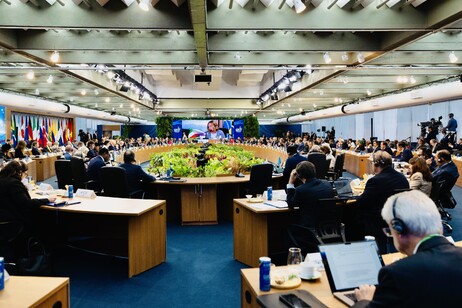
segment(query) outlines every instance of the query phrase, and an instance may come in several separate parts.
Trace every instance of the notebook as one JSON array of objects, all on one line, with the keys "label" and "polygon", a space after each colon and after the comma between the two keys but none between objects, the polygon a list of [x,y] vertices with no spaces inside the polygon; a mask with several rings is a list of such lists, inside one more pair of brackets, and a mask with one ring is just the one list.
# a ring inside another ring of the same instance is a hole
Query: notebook
[{"label": "notebook", "polygon": [[352,306],[356,300],[354,296],[354,289],[364,284],[374,285],[378,285],[378,273],[380,269],[384,264],[375,241],[362,241],[358,242],[329,244],[327,245],[320,245],[319,248],[328,279],[331,290],[334,296],[349,306]]}]

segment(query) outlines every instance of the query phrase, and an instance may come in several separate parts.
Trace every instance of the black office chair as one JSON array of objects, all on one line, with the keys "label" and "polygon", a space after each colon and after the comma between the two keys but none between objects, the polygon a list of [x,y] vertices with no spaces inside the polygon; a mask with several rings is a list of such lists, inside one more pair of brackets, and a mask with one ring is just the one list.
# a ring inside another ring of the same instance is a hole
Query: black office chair
[{"label": "black office chair", "polygon": [[319,179],[325,179],[328,171],[328,167],[327,160],[325,154],[319,153],[312,153],[307,156],[307,160],[311,162],[315,165],[316,171],[316,177]]},{"label": "black office chair", "polygon": [[264,163],[266,164],[261,164],[255,165],[251,167],[250,175],[250,179],[247,188],[247,193],[255,196],[257,194],[262,194],[268,187],[272,185],[273,164]]},{"label": "black office chair", "polygon": [[343,176],[343,171],[345,155],[344,153],[340,153],[340,154],[336,156],[335,164],[334,167],[333,171],[329,171],[327,172],[327,176],[329,179],[336,180]]},{"label": "black office chair", "polygon": [[84,160],[80,158],[74,157],[72,157],[70,161],[71,163],[72,176],[73,180],[74,191],[75,191],[80,188],[81,189],[91,189],[95,190],[95,189],[99,191],[95,181],[92,180],[88,181],[86,175],[86,170],[84,162]]},{"label": "black office chair", "polygon": [[67,184],[68,185],[72,185],[73,183],[71,163],[71,162],[72,161],[59,159],[55,161],[55,171],[57,179],[59,189],[65,189]]},{"label": "black office chair", "polygon": [[141,197],[142,200],[145,194],[143,190],[137,190],[133,192],[129,192],[125,169],[119,167],[107,166],[100,169],[100,176],[102,183],[103,189],[103,193],[105,196],[123,198],[128,198]]},{"label": "black office chair", "polygon": [[321,244],[341,242],[346,242],[345,233],[345,226],[341,221],[343,209],[348,199],[338,198],[326,198],[318,200],[314,209],[312,212],[313,216],[314,226],[309,227],[297,224],[290,225],[288,229],[288,235],[292,245],[301,248],[304,253],[313,252],[318,251],[317,245]]},{"label": "black office chair", "polygon": [[451,215],[445,209],[442,205],[440,201],[440,197],[441,189],[444,186],[445,182],[444,180],[442,181],[433,181],[432,186],[430,197],[434,202],[439,212],[442,219],[441,220],[443,227],[443,228],[446,233],[452,233],[453,229],[449,222],[448,221],[452,219]]},{"label": "black office chair", "polygon": [[0,221],[0,255],[4,257],[6,263],[11,262],[15,262],[17,252],[16,251],[16,247],[15,241],[21,234],[24,230],[24,226],[20,222],[16,221]]}]

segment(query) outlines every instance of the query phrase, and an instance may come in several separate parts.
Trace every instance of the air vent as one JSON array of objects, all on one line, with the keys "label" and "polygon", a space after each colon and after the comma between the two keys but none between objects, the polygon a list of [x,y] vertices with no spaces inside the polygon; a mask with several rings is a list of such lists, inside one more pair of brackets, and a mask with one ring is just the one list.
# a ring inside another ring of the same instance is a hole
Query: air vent
[{"label": "air vent", "polygon": [[212,75],[208,75],[203,74],[199,75],[195,75],[194,81],[197,82],[209,83],[212,82]]}]

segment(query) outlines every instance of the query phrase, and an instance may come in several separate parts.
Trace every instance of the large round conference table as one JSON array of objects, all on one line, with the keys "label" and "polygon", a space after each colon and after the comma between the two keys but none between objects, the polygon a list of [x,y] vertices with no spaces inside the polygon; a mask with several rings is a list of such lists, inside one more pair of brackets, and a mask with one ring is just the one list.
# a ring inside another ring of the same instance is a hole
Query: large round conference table
[{"label": "large round conference table", "polygon": [[[197,178],[181,178],[181,182],[173,182],[157,180],[149,184],[148,196],[157,199],[166,200],[168,209],[168,221],[175,221],[181,220],[182,224],[186,225],[191,224],[214,224],[218,223],[218,218],[231,221],[233,216],[232,210],[233,206],[233,199],[241,197],[241,190],[250,178],[249,174],[245,174],[244,177],[237,177],[233,175]],[[283,163],[287,158],[287,153],[283,150],[266,147],[247,145],[232,145],[240,147],[253,153],[257,157],[262,158],[270,162],[276,162],[280,159]],[[152,155],[158,153],[167,152],[175,148],[186,147],[186,145],[171,145],[167,146],[151,147],[135,150],[135,157],[138,163],[149,161]],[[279,188],[279,176],[273,176],[273,183],[274,188]],[[115,161],[121,161],[122,157],[118,156]]]}]

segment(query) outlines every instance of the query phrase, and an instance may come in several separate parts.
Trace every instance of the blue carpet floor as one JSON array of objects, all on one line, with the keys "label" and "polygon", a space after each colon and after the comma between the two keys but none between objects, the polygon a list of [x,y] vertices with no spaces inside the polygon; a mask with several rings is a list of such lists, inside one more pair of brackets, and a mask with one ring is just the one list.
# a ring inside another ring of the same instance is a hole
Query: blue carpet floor
[{"label": "blue carpet floor", "polygon": [[[247,267],[233,259],[233,227],[231,222],[221,223],[213,226],[183,226],[172,224],[167,225],[167,262],[130,279],[127,278],[127,260],[91,254],[69,248],[61,250],[55,255],[55,276],[68,276],[71,280],[71,307],[78,307],[178,307],[240,307],[240,269]],[[451,223],[454,228],[452,236],[457,241],[462,239],[462,188],[455,187],[452,192],[459,204],[456,208],[449,211],[453,216]],[[53,179],[48,179],[47,183],[56,186]]]}]

